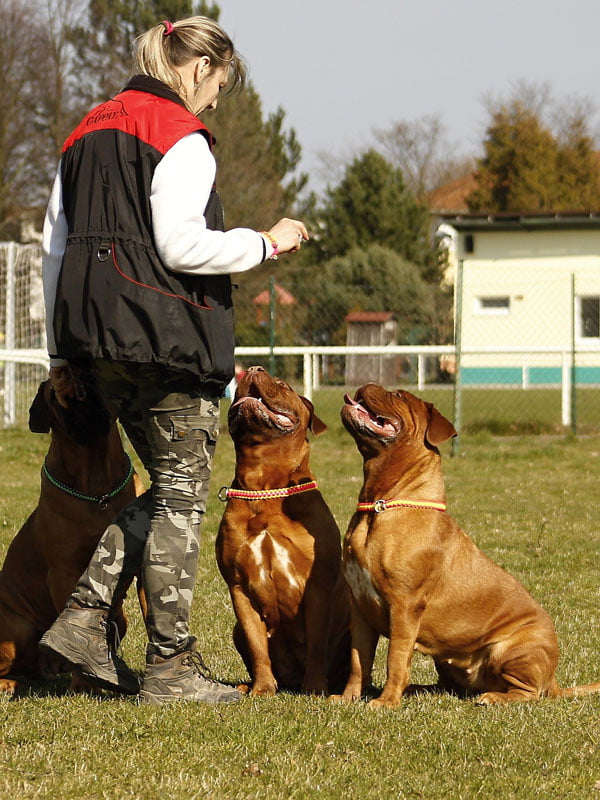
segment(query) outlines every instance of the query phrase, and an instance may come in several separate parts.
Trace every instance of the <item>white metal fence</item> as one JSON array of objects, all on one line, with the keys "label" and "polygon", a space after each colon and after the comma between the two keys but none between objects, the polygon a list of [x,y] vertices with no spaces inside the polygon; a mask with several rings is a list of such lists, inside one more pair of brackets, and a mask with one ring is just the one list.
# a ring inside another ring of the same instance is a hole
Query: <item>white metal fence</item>
[{"label": "white metal fence", "polygon": [[[535,347],[524,343],[507,347],[468,346],[457,349],[455,345],[319,346],[261,346],[236,348],[236,358],[245,366],[260,363],[299,388],[305,396],[318,402],[324,397],[342,397],[345,391],[353,391],[359,383],[373,380],[395,386],[404,385],[439,405],[460,430],[486,428],[499,431],[558,431],[563,428],[600,431],[600,384],[589,382],[583,384],[577,378],[582,359],[575,348],[536,342]],[[48,362],[45,345],[43,297],[41,278],[41,254],[39,245],[0,244],[0,393],[3,427],[26,424],[28,408],[40,382],[47,376]],[[506,365],[491,372],[485,380],[472,381],[472,365],[495,363]],[[591,363],[600,365],[600,345],[588,342],[585,351],[585,369]],[[352,385],[347,379],[348,356],[352,356]],[[494,382],[493,374],[501,376],[501,382]],[[384,373],[388,380],[378,379]]]},{"label": "white metal fence", "polygon": [[39,244],[20,244],[9,242],[0,244],[0,397],[2,408],[2,425],[9,426],[26,422],[28,408],[40,382],[47,374],[48,362],[45,344],[45,321],[41,266],[41,249]]}]

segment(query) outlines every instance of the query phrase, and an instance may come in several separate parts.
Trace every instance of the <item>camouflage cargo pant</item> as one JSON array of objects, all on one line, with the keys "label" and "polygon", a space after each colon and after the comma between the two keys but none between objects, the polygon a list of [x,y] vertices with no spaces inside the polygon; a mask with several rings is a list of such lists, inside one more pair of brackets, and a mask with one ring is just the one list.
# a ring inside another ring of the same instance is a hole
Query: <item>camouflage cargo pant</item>
[{"label": "camouflage cargo pant", "polygon": [[140,573],[148,604],[147,631],[149,640],[146,653],[169,656],[187,649],[194,640],[189,631],[189,619],[197,566],[201,520],[205,511],[212,463],[218,432],[219,399],[202,393],[201,381],[192,377],[182,378],[181,373],[167,372],[157,365],[126,364],[94,361],[93,369],[108,406],[118,417],[151,479],[151,488],[122,510],[103,535],[86,571],[79,580],[72,597],[85,605],[109,607],[124,594],[136,573]]}]

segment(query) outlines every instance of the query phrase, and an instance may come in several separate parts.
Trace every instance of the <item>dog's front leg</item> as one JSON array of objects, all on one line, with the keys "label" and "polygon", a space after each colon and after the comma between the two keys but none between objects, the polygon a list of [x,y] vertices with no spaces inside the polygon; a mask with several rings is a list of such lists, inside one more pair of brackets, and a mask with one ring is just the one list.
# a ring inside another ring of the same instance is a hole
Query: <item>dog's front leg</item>
[{"label": "dog's front leg", "polygon": [[387,678],[381,695],[370,702],[369,706],[390,708],[395,707],[401,702],[402,696],[409,682],[410,666],[418,631],[420,615],[412,605],[409,607],[405,604],[395,602],[390,609],[390,629],[387,662]]},{"label": "dog's front leg", "polygon": [[361,611],[353,596],[351,596],[351,626],[352,642],[350,658],[350,674],[343,694],[331,698],[337,701],[348,702],[360,699],[364,690],[371,682],[372,667],[379,638],[379,632],[371,626]]},{"label": "dog's front leg", "polygon": [[236,641],[236,645],[245,662],[249,661],[250,673],[252,683],[250,694],[254,696],[274,696],[277,691],[277,683],[273,674],[271,660],[269,655],[267,629],[265,623],[243,590],[239,585],[233,585],[230,591],[234,611],[245,640],[244,643],[247,653],[242,652]]}]

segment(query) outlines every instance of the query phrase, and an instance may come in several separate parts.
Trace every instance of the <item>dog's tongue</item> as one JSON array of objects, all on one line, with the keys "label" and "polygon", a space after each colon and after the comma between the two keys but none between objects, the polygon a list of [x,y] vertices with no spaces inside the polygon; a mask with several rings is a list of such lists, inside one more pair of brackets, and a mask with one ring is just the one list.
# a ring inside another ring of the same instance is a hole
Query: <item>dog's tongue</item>
[{"label": "dog's tongue", "polygon": [[363,408],[362,404],[359,402],[350,397],[350,396],[347,392],[344,397],[345,403],[355,407]]},{"label": "dog's tongue", "polygon": [[282,427],[292,427],[294,423],[287,415],[281,414],[273,411],[268,408],[261,397],[257,397],[250,395],[248,395],[241,398],[232,404],[231,408],[238,406],[247,401],[253,401],[262,404],[266,410],[277,422]]},{"label": "dog's tongue", "polygon": [[244,396],[232,404],[232,407],[238,406],[244,402],[253,400],[256,402],[263,403],[263,402],[262,398],[249,395],[245,396]]}]

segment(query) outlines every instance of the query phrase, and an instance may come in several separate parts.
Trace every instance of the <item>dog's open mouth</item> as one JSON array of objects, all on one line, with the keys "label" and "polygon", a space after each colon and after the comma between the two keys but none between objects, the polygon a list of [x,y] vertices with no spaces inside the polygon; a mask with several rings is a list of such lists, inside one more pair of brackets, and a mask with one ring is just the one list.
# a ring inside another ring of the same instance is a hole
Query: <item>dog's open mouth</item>
[{"label": "dog's open mouth", "polygon": [[239,421],[240,417],[245,417],[250,416],[259,418],[283,432],[292,430],[296,425],[297,419],[292,413],[284,410],[270,407],[267,402],[258,392],[253,385],[250,389],[254,389],[253,393],[243,396],[233,403],[229,411],[229,424],[235,426]]},{"label": "dog's open mouth", "polygon": [[364,429],[376,436],[382,438],[390,438],[396,436],[399,429],[397,423],[388,417],[371,411],[364,404],[357,400],[352,399],[348,394],[345,394],[345,413],[350,419],[356,427]]}]

